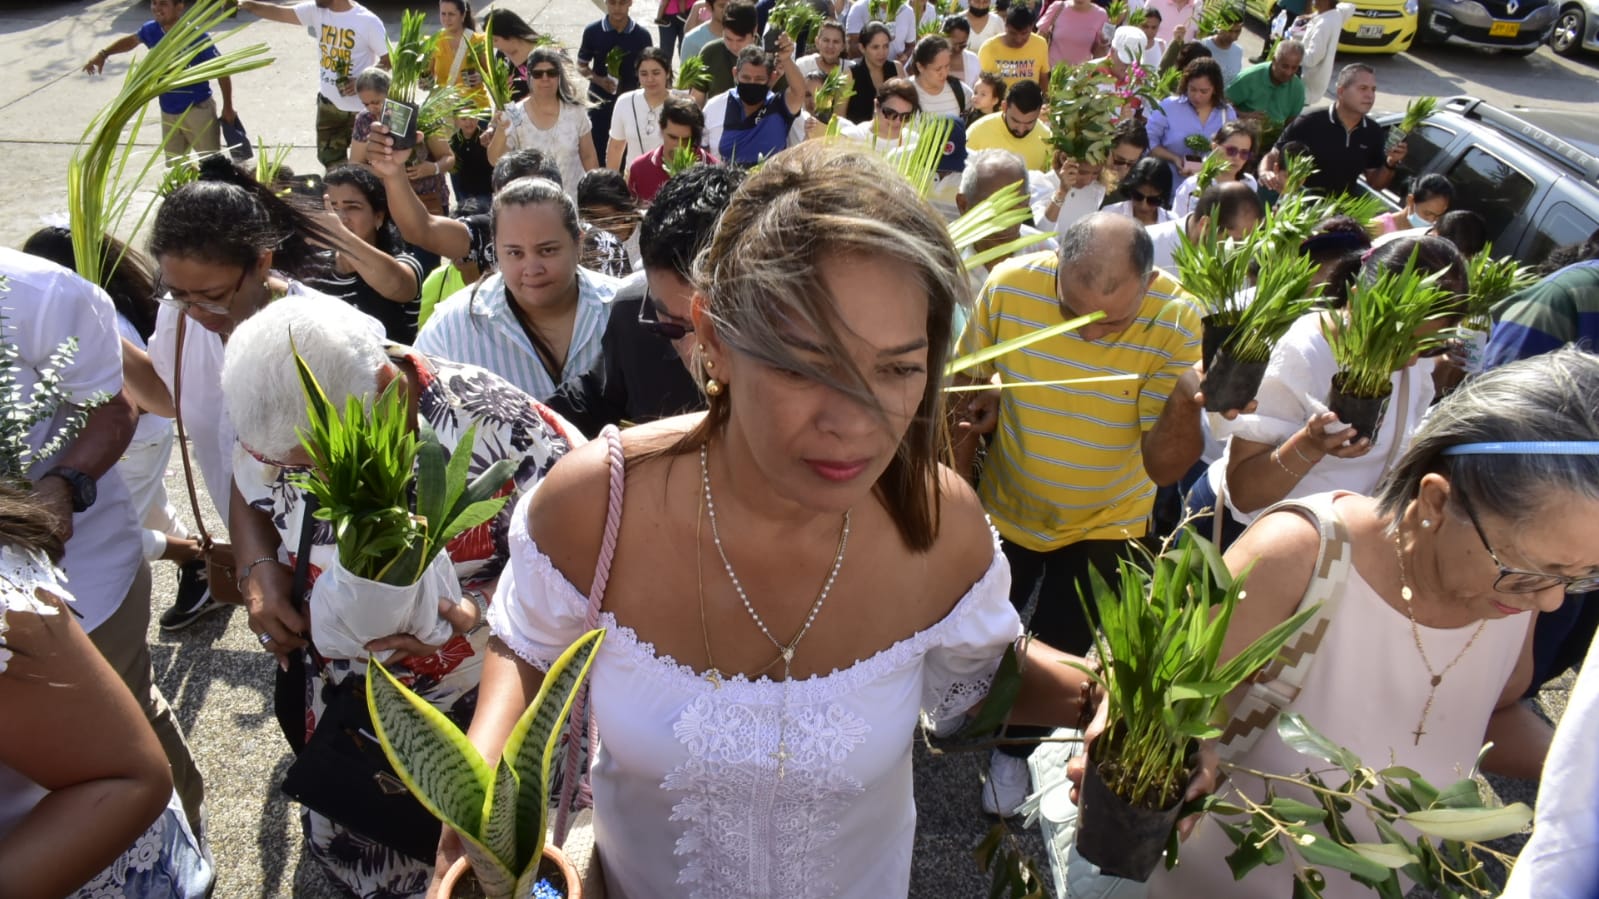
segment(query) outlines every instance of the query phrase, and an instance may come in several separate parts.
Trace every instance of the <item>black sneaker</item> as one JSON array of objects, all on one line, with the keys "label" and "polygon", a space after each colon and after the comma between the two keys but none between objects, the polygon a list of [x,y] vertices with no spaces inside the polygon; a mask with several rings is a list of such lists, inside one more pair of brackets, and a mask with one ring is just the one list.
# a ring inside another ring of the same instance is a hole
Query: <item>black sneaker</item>
[{"label": "black sneaker", "polygon": [[195,560],[181,565],[177,593],[173,605],[161,615],[159,622],[161,630],[169,632],[177,631],[188,627],[207,614],[225,610],[225,606],[213,599],[209,590],[205,572],[206,568],[203,560]]}]

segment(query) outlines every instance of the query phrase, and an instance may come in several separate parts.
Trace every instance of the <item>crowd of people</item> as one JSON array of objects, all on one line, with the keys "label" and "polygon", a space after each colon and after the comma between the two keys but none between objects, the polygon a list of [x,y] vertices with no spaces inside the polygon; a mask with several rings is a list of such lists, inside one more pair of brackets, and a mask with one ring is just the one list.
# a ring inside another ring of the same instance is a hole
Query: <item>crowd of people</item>
[{"label": "crowd of people", "polygon": [[[1330,66],[1343,9],[1321,0],[1249,65],[1233,18],[1196,15],[1197,2],[1153,0],[1116,15],[1092,0],[1008,4],[807,0],[823,24],[798,38],[773,25],[771,0],[660,0],[653,35],[617,0],[566,49],[505,7],[476,22],[470,0],[441,0],[432,83],[484,90],[467,58],[494,52],[512,73],[513,103],[407,145],[383,123],[390,82],[383,21],[353,0],[238,1],[241,13],[307,28],[322,50],[314,119],[321,175],[269,184],[228,157],[217,124],[236,119],[233,85],[191,87],[162,98],[163,147],[174,162],[198,152],[198,176],[162,198],[142,247],[115,246],[103,285],[76,277],[70,228],[41,229],[21,250],[0,249],[4,332],[26,381],[61,391],[67,404],[7,438],[39,452],[67,427],[71,438],[0,485],[0,865],[6,894],[203,897],[229,848],[207,839],[205,783],[150,669],[151,562],[174,561],[183,572],[164,630],[242,605],[277,683],[287,742],[302,752],[364,672],[368,652],[463,729],[491,763],[554,660],[596,621],[609,632],[590,675],[595,846],[608,888],[618,896],[905,896],[915,823],[910,757],[918,728],[946,735],[983,704],[1007,646],[1022,650],[1022,681],[980,791],[986,813],[1012,818],[1032,791],[1029,740],[1092,718],[1097,694],[1081,669],[1097,624],[1078,596],[1169,534],[1186,508],[1250,585],[1226,642],[1236,652],[1319,591],[1339,601],[1308,678],[1288,706],[1373,764],[1404,764],[1439,782],[1483,759],[1484,770],[1592,792],[1579,736],[1599,712],[1587,671],[1559,735],[1523,699],[1583,660],[1599,617],[1580,597],[1599,586],[1599,359],[1599,235],[1550,259],[1536,284],[1503,301],[1479,368],[1466,372],[1458,352],[1418,354],[1393,373],[1393,406],[1372,435],[1360,436],[1327,408],[1336,330],[1356,289],[1413,266],[1442,288],[1426,328],[1455,328],[1487,227],[1440,175],[1410,176],[1405,145],[1370,118],[1378,83],[1369,65]],[[429,629],[395,633],[316,634],[338,540],[308,499],[299,358],[339,407],[394,386],[408,401],[408,426],[455,452],[472,433],[471,475],[510,462],[499,514],[449,541],[454,583]],[[1403,206],[1368,222],[1330,215],[1299,242],[1323,298],[1278,341],[1257,394],[1244,408],[1205,413],[1200,312],[1175,263],[1182,246],[1254,235],[1287,189],[1333,196],[1402,185]],[[419,853],[338,791],[300,809],[307,853],[351,896],[427,896],[462,849],[447,829]],[[1051,71],[1085,64],[1124,84],[1146,69],[1177,71],[1173,96],[1126,104],[1099,158],[1073,158],[1050,135]],[[1591,895],[1595,835],[1580,796],[1541,802],[1533,845],[1507,896]],[[1266,865],[1234,884],[1226,834],[1199,820],[1177,869],[1152,880],[1155,895],[1283,896],[1293,869]],[[1020,183],[1029,220],[957,247],[950,221]],[[182,0],[151,0],[152,21],[87,63],[159,41],[186,9]],[[904,158],[950,121],[925,197],[903,178]],[[1294,773],[1307,759],[1269,735],[1243,759],[1258,771]],[[198,519],[201,490],[226,524],[233,560],[221,566]],[[193,502],[178,512],[161,479],[176,443]],[[1093,320],[1016,352],[984,352],[1080,315]],[[710,83],[679,88],[675,71],[696,56]],[[1035,244],[981,264],[965,260],[1026,238]],[[1220,788],[1208,763],[1196,773],[1190,796]],[[1299,157],[1315,167],[1301,187],[1286,176]],[[981,359],[951,379],[943,373],[956,355]]]}]

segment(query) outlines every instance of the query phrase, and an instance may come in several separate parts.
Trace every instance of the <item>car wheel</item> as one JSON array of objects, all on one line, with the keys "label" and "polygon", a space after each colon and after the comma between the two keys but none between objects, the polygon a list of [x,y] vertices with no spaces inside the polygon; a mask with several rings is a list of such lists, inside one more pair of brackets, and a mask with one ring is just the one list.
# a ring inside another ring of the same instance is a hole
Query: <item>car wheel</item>
[{"label": "car wheel", "polygon": [[1559,18],[1549,37],[1549,44],[1554,53],[1564,56],[1573,56],[1579,51],[1586,25],[1584,11],[1579,5],[1572,5],[1562,10]]}]

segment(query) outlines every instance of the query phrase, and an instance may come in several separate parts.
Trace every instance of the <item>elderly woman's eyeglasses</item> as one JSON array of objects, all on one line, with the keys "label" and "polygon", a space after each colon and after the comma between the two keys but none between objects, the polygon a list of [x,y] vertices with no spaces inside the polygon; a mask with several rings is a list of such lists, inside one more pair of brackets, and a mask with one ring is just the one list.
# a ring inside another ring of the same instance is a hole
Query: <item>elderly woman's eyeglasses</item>
[{"label": "elderly woman's eyeglasses", "polygon": [[1458,491],[1460,504],[1493,562],[1498,566],[1499,572],[1494,585],[1495,591],[1511,594],[1525,594],[1538,592],[1562,585],[1568,593],[1586,593],[1599,589],[1599,576],[1573,577],[1541,572],[1532,572],[1508,567],[1500,560],[1489,542],[1464,492]]},{"label": "elderly woman's eyeglasses", "polygon": [[695,331],[692,325],[677,320],[662,320],[653,298],[646,296],[641,303],[637,322],[647,330],[668,340],[678,340]]}]

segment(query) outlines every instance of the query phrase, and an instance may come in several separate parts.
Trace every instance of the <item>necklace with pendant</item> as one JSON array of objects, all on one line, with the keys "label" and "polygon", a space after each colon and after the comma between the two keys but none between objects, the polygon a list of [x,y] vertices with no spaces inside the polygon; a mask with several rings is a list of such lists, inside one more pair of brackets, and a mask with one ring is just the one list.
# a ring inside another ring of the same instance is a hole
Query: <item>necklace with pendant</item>
[{"label": "necklace with pendant", "polygon": [[1461,660],[1482,633],[1487,623],[1487,619],[1483,619],[1456,657],[1440,671],[1434,671],[1423,647],[1418,623],[1413,610],[1413,592],[1408,585],[1403,551],[1401,544],[1402,534],[1396,526],[1395,543],[1401,586],[1400,594],[1405,604],[1405,610],[1409,620],[1416,649],[1430,677],[1429,692],[1414,732],[1414,745],[1419,746],[1421,737],[1426,733],[1424,727],[1434,701],[1435,695],[1444,678]]},{"label": "necklace with pendant", "polygon": [[[779,781],[786,777],[786,762],[791,758],[786,741],[787,710],[791,683],[792,662],[799,644],[808,633],[831,590],[844,561],[851,525],[851,515],[848,510],[844,514],[835,557],[829,573],[798,632],[787,644],[778,640],[750,601],[724,549],[720,536],[708,468],[708,449],[702,445],[700,455],[704,504],[710,521],[713,542],[727,574],[746,611],[761,632],[777,649],[783,665],[783,696],[779,719],[779,742],[775,757]],[[719,676],[713,666],[710,677]],[[709,645],[707,633],[707,653]]]}]

